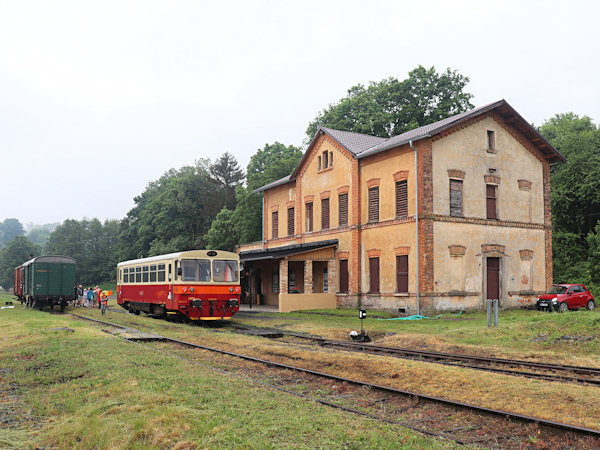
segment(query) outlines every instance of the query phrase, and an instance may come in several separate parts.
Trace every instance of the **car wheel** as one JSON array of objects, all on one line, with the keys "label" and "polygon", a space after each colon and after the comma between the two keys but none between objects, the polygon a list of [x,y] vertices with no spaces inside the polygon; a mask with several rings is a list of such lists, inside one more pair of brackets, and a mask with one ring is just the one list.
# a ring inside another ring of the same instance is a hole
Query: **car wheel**
[{"label": "car wheel", "polygon": [[568,306],[566,302],[561,302],[559,305],[558,311],[561,313],[567,312],[568,310]]},{"label": "car wheel", "polygon": [[587,309],[589,310],[593,310],[595,308],[595,304],[593,300],[589,300],[587,304]]}]

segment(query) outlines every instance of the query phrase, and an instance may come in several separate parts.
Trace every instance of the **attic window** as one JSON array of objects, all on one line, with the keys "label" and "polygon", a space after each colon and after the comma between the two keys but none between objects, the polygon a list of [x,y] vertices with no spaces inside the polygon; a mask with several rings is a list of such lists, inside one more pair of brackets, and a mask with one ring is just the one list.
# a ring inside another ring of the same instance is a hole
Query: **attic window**
[{"label": "attic window", "polygon": [[323,164],[322,168],[325,169],[329,167],[328,161],[329,159],[329,153],[328,151],[324,151],[322,157]]},{"label": "attic window", "polygon": [[496,152],[495,143],[495,132],[492,130],[487,130],[487,151],[491,153],[495,153]]},{"label": "attic window", "polygon": [[318,156],[318,170],[321,170],[322,166],[322,160],[321,156]]}]

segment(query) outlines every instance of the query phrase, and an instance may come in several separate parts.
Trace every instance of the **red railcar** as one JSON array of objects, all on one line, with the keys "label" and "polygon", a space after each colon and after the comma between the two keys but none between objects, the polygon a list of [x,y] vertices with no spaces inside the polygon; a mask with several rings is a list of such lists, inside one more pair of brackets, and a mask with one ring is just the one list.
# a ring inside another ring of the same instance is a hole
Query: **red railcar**
[{"label": "red railcar", "polygon": [[192,320],[217,320],[230,319],[239,309],[240,292],[239,259],[238,254],[222,251],[193,250],[121,262],[117,265],[117,301],[124,308],[138,315],[140,311],[156,315],[182,315]]},{"label": "red railcar", "polygon": [[14,269],[14,286],[13,291],[15,296],[19,298],[22,302],[24,297],[23,292],[23,264]]}]

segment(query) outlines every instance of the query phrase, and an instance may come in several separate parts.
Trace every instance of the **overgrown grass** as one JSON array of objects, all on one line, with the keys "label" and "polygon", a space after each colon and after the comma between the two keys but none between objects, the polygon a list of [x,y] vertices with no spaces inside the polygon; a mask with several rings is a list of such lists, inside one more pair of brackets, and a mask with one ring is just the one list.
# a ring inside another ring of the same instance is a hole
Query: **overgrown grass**
[{"label": "overgrown grass", "polygon": [[[99,328],[63,315],[54,315],[19,307],[0,310],[0,358],[2,369],[0,381],[3,392],[11,392],[10,397],[0,397],[0,413],[4,416],[14,414],[8,426],[0,427],[0,447],[119,448],[213,448],[217,447],[268,448],[360,448],[440,447],[447,445],[398,427],[343,413],[276,391],[265,389],[246,380],[213,371],[127,342],[102,332]],[[21,410],[10,409],[21,404]]]}]

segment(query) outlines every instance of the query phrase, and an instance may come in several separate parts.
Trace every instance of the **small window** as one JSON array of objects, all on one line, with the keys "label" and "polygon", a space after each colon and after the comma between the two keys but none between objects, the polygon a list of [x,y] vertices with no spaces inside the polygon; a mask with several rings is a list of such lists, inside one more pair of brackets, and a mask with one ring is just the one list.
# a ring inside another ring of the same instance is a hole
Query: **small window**
[{"label": "small window", "polygon": [[288,207],[287,222],[288,232],[288,236],[293,236],[295,232],[295,228],[294,221],[295,220],[294,209],[293,207],[289,208]]},{"label": "small window", "polygon": [[[158,282],[164,282],[165,280],[165,264],[158,264],[158,272],[157,274]],[[171,265],[168,266],[171,267]]]},{"label": "small window", "polygon": [[124,268],[123,271],[123,280],[122,278],[123,283],[128,283],[129,280],[128,275],[128,268]]},{"label": "small window", "polygon": [[487,150],[491,152],[495,151],[495,132],[491,130],[487,130]]},{"label": "small window", "polygon": [[313,204],[311,201],[310,203],[306,203],[306,231],[308,232],[312,232],[313,230]]},{"label": "small window", "polygon": [[498,219],[497,210],[497,186],[493,185],[486,185],[486,215],[488,219]]},{"label": "small window", "polygon": [[329,167],[333,167],[333,152],[330,152],[329,155]]},{"label": "small window", "polygon": [[329,152],[325,151],[324,153],[323,151],[323,169],[325,169],[329,167],[328,160]]},{"label": "small window", "polygon": [[321,156],[318,156],[318,170],[321,170],[322,166],[322,160]]},{"label": "small window", "polygon": [[136,267],[135,270],[136,274],[135,275],[135,281],[136,283],[140,283],[142,278],[141,277],[141,267]]},{"label": "small window", "polygon": [[450,187],[449,191],[450,199],[449,197],[450,209],[450,216],[459,217],[463,217],[463,199],[462,201],[463,181],[459,180],[450,179]]},{"label": "small window", "polygon": [[368,222],[370,223],[379,221],[379,187],[378,186],[368,189]]},{"label": "small window", "polygon": [[272,239],[277,239],[278,237],[278,211],[274,211],[273,213],[272,211]]},{"label": "small window", "polygon": [[321,218],[322,222],[321,227],[321,229],[329,229],[330,225],[329,202],[329,198],[325,198],[321,200],[322,211]]},{"label": "small window", "polygon": [[149,280],[149,266],[143,266],[142,269],[142,282],[148,282]]},{"label": "small window", "polygon": [[338,199],[339,211],[339,227],[343,227],[348,225],[348,194],[344,193],[339,195]]}]

